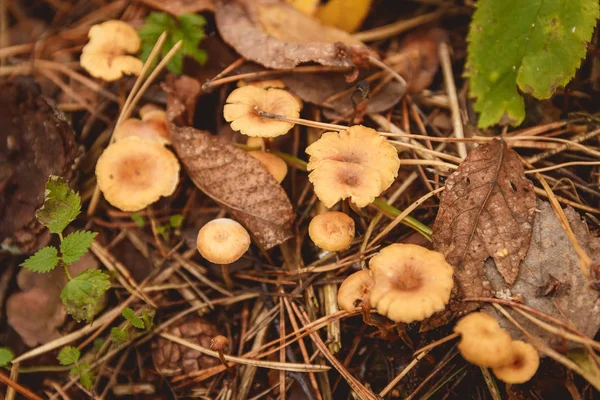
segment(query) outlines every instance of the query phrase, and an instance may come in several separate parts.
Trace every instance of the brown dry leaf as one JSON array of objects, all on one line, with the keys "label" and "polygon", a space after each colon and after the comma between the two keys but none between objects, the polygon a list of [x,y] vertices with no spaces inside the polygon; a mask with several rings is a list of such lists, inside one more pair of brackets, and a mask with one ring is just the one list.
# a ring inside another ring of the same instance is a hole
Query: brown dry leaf
[{"label": "brown dry leaf", "polygon": [[[384,62],[406,79],[409,92],[415,93],[419,92],[430,85],[436,75],[439,65],[438,50],[439,44],[447,39],[447,34],[443,29],[434,28],[409,35],[403,41],[398,52],[388,56]],[[348,120],[353,114],[354,110],[353,97],[356,102],[355,84],[347,82],[346,77],[341,73],[325,72],[323,73],[292,73],[281,77],[288,88],[304,101],[326,107],[324,113],[327,118]],[[396,105],[402,98],[407,89],[396,80],[389,81],[379,88],[380,80],[370,83],[370,92],[364,113],[377,113],[385,111]],[[371,69],[359,73],[358,80],[363,80],[381,70]]]},{"label": "brown dry leaf", "polygon": [[[490,257],[495,261],[496,267],[506,282],[513,283],[519,271],[519,265],[527,253],[531,236],[535,211],[535,195],[532,183],[525,177],[523,167],[516,153],[507,147],[505,141],[495,140],[473,150],[446,182],[446,188],[441,196],[439,210],[433,228],[433,243],[434,249],[444,254],[447,261],[455,268],[455,276],[458,283],[455,297],[484,297],[490,294],[489,283],[485,282],[484,261]],[[449,309],[453,314],[475,306],[473,303],[458,303]]]},{"label": "brown dry leaf", "polygon": [[191,127],[177,126],[185,118],[186,110],[190,110],[200,90],[200,83],[188,77],[181,77],[167,90],[169,94],[167,104],[167,118],[174,148],[185,167],[191,179],[199,189],[219,203],[231,213],[233,217],[246,226],[252,233],[263,248],[268,249],[281,243],[292,236],[289,230],[294,218],[292,206],[284,190],[260,162],[243,151],[235,147],[230,143],[205,131],[197,130]]},{"label": "brown dry leaf", "polygon": [[[65,322],[66,314],[60,298],[60,293],[66,282],[66,278],[63,268],[59,267],[46,274],[38,273],[22,268],[17,277],[17,284],[22,291],[13,294],[7,299],[6,310],[8,324],[20,335],[24,343],[31,347],[49,342],[59,337],[58,328]],[[73,277],[86,269],[98,267],[98,261],[90,254],[86,254],[78,261],[68,267]]]},{"label": "brown dry leaf", "polygon": [[214,11],[215,4],[215,0],[171,0],[167,1],[161,0],[138,0],[139,2],[152,8],[178,16],[188,13],[195,13],[203,11]]},{"label": "brown dry leaf", "polygon": [[62,113],[47,99],[40,94],[40,88],[32,78],[18,77],[12,80],[4,80],[0,85],[0,174],[0,241],[4,246],[15,247],[24,252],[32,252],[44,246],[49,241],[49,232],[35,219],[35,211],[44,203],[45,185],[49,175],[58,175],[69,179],[72,173],[71,168],[77,153],[74,131]]},{"label": "brown dry leaf", "polygon": [[348,67],[353,66],[352,52],[364,52],[366,47],[350,35],[342,31],[322,25],[315,19],[300,12],[288,3],[270,0],[221,0],[216,3],[215,12],[216,24],[223,39],[245,58],[270,68],[283,69],[290,69],[301,63],[314,62],[329,66]]},{"label": "brown dry leaf", "polygon": [[[564,230],[550,204],[538,199],[536,216],[529,250],[521,265],[520,272],[512,286],[507,284],[495,270],[493,262],[486,262],[486,277],[498,297],[504,298],[517,295],[523,299],[526,305],[571,325],[586,336],[593,337],[600,328],[600,297],[597,290],[590,287],[589,282],[580,269],[578,258]],[[582,247],[591,257],[596,265],[600,264],[600,238],[591,235],[586,224],[573,208],[567,206],[565,213],[577,240]],[[517,313],[510,312],[532,334],[553,344],[558,344],[562,342],[558,337],[538,327]],[[497,319],[511,334],[515,339],[524,337],[521,331],[505,318],[497,313]],[[494,307],[489,305],[485,308],[491,313],[496,312]]]}]

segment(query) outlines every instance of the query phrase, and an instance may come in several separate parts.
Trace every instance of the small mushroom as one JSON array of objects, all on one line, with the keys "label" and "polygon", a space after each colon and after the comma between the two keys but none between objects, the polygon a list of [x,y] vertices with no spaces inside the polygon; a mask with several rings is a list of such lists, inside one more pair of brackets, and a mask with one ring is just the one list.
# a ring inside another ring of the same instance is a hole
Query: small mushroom
[{"label": "small mushroom", "polygon": [[374,280],[369,270],[361,270],[350,275],[343,281],[338,290],[337,300],[340,308],[349,312],[355,311],[356,306],[362,304],[363,306],[367,305],[370,310],[369,301],[369,297],[372,286],[373,288]]},{"label": "small mushroom", "polygon": [[171,143],[170,137],[166,122],[166,113],[161,109],[153,105],[145,105],[140,111],[141,120],[136,118],[130,118],[119,124],[112,135],[116,141],[133,136],[140,138],[150,139],[164,145]]},{"label": "small mushroom", "polygon": [[509,363],[513,355],[513,350],[511,344],[511,338],[508,332],[502,329],[496,320],[488,314],[481,312],[473,312],[459,320],[454,327],[454,331],[461,334],[461,339],[458,345],[458,349],[466,360],[476,365],[484,367],[496,368]]},{"label": "small mushroom", "polygon": [[229,341],[226,337],[221,335],[218,335],[211,339],[210,349],[217,352],[220,360],[222,362],[223,366],[229,369],[231,366],[227,362],[224,356],[224,351],[229,345]]},{"label": "small mushroom", "polygon": [[539,354],[533,346],[525,342],[516,340],[511,342],[512,356],[507,364],[497,367],[492,369],[497,378],[506,383],[515,384],[520,384],[529,381],[536,373],[540,363]]},{"label": "small mushroom", "polygon": [[327,251],[340,251],[349,247],[355,235],[355,224],[353,219],[344,213],[336,211],[329,211],[316,215],[310,222],[308,229],[309,235],[312,241],[320,248]]},{"label": "small mushroom", "polygon": [[96,175],[98,186],[106,199],[111,205],[124,211],[137,211],[155,202],[162,196],[168,196],[174,193],[179,180],[180,165],[174,154],[159,143],[152,140],[133,137],[128,137],[112,144],[107,147],[98,160],[96,167]]},{"label": "small mushroom", "polygon": [[413,244],[394,244],[384,248],[370,260],[369,265],[375,283],[371,291],[369,301],[372,307],[377,309],[378,313],[386,316],[396,322],[408,323],[422,320],[429,317],[436,312],[443,310],[448,302],[453,285],[453,270],[441,253]]},{"label": "small mushroom", "polygon": [[275,179],[278,183],[282,182],[287,174],[288,168],[286,163],[279,157],[273,154],[262,151],[249,151],[248,154],[259,161]]},{"label": "small mushroom", "polygon": [[127,54],[133,54],[138,52],[141,42],[136,30],[125,22],[117,20],[111,20],[100,24],[92,26],[88,33],[89,41],[82,50],[80,61],[81,66],[94,77],[102,79],[106,81],[114,81],[122,77],[123,74],[127,75],[131,74],[138,75],[141,71],[143,64],[140,60],[135,57]]},{"label": "small mushroom", "polygon": [[216,264],[220,263],[224,281],[229,288],[233,287],[229,274],[228,265],[238,260],[249,248],[251,241],[249,234],[243,226],[234,220],[227,218],[219,218],[211,221],[202,227],[198,233],[197,240],[197,249],[202,256],[209,261]]},{"label": "small mushroom", "polygon": [[265,139],[260,137],[248,137],[246,144],[246,146],[251,147],[249,148],[255,149],[263,151],[265,151],[266,148]]},{"label": "small mushroom", "polygon": [[310,157],[307,167],[310,172],[309,178],[314,186],[315,194],[327,207],[331,207],[339,200],[349,198],[357,207],[364,207],[370,203],[393,183],[397,175],[400,163],[396,149],[382,136],[372,129],[359,125],[355,125],[342,132],[325,132],[320,139],[307,147],[306,152]]},{"label": "small mushroom", "polygon": [[229,96],[224,107],[224,117],[227,122],[231,122],[231,128],[244,134],[249,136],[264,137],[270,138],[280,136],[285,134],[293,127],[293,123],[260,117],[259,111],[295,118],[299,117],[300,106],[294,97],[288,92],[284,90],[273,88],[265,89],[255,86],[248,85],[235,89]]}]

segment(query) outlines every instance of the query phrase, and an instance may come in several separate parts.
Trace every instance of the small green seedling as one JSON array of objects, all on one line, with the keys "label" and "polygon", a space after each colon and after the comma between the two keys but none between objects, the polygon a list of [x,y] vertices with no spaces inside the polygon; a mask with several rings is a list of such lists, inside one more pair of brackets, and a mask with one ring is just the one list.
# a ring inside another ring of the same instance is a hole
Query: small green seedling
[{"label": "small green seedling", "polygon": [[125,343],[130,339],[130,334],[129,330],[130,325],[139,330],[148,330],[152,327],[155,311],[153,310],[144,310],[141,316],[137,316],[131,308],[127,307],[122,310],[122,315],[126,320],[124,327],[113,327],[110,333],[111,339],[118,347]]},{"label": "small green seedling", "polygon": [[97,233],[86,231],[76,231],[63,238],[63,231],[70,223],[74,221],[81,211],[81,203],[79,194],[68,187],[68,183],[62,178],[51,175],[46,185],[45,203],[36,213],[37,220],[49,229],[51,233],[57,234],[60,239],[59,249],[53,246],[46,246],[24,261],[21,266],[34,272],[46,273],[51,271],[58,266],[63,266],[68,281],[60,296],[67,312],[78,321],[85,320],[90,323],[98,309],[98,305],[104,294],[110,288],[109,275],[98,270],[92,269],[85,270],[73,278],[70,274],[69,266],[88,252]]},{"label": "small green seedling", "polygon": [[174,55],[172,59],[168,62],[167,67],[171,72],[178,74],[182,74],[184,55],[192,58],[201,65],[205,64],[207,57],[206,52],[198,47],[201,40],[205,37],[204,26],[206,22],[205,18],[200,15],[191,13],[180,15],[176,19],[165,13],[159,13],[153,12],[147,18],[144,26],[141,27],[138,32],[142,42],[142,46],[141,59],[146,61],[160,36],[163,32],[167,32],[167,36],[162,51],[162,57],[165,57],[177,42],[183,40],[181,51]]},{"label": "small green seedling", "polygon": [[0,367],[4,367],[6,366],[13,360],[14,356],[12,352],[7,348],[3,347],[0,347]]},{"label": "small green seedling", "polygon": [[64,366],[71,366],[70,374],[75,376],[79,375],[80,382],[86,389],[91,390],[95,379],[94,373],[92,372],[88,363],[83,363],[79,362],[81,354],[79,349],[71,346],[67,346],[62,348],[57,358],[60,364]]}]

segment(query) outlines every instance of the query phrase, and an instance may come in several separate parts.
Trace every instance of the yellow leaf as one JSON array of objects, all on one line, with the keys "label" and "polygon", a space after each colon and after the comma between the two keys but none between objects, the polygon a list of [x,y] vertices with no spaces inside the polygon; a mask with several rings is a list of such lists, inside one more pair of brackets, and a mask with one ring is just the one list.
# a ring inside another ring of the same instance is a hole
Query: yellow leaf
[{"label": "yellow leaf", "polygon": [[324,24],[338,28],[348,32],[353,32],[359,29],[368,14],[372,1],[373,0],[330,0],[328,3],[318,9],[315,16]]},{"label": "yellow leaf", "polygon": [[315,12],[317,8],[320,3],[320,0],[286,0],[287,2],[291,4],[298,10],[308,15],[313,15]]}]

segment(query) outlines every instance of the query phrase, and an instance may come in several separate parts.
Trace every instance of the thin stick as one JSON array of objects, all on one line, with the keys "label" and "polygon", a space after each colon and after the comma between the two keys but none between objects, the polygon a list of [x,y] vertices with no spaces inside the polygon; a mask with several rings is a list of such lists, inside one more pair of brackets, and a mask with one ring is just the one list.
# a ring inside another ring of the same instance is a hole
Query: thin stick
[{"label": "thin stick", "polygon": [[411,19],[398,21],[394,23],[373,29],[360,32],[353,35],[354,38],[364,42],[375,41],[392,37],[416,27],[439,19],[443,14],[440,10],[430,13],[421,15]]},{"label": "thin stick", "polygon": [[[296,372],[324,372],[329,370],[330,366],[295,363],[286,363],[266,361],[257,360],[223,354],[223,356],[227,361],[239,364],[248,365],[265,368]],[[201,353],[215,358],[219,358],[218,352],[209,349],[183,339],[180,337],[166,333],[161,333],[159,336],[197,351]]]},{"label": "thin stick", "polygon": [[31,400],[43,400],[43,399],[25,387],[12,380],[1,372],[0,373],[0,381],[9,387],[12,388],[27,398]]},{"label": "thin stick", "polygon": [[[445,43],[441,43],[439,47],[439,53],[444,79],[446,90],[450,104],[454,134],[455,137],[460,139],[464,138],[463,126],[458,102],[458,98],[456,89],[448,45]],[[459,142],[457,145],[458,152],[461,158],[466,158],[467,154],[466,146],[464,142]]]},{"label": "thin stick", "polygon": [[260,117],[293,123],[305,126],[310,127],[328,130],[341,131],[347,130],[349,126],[319,122],[301,118],[295,118],[263,111],[258,109],[257,113]]},{"label": "thin stick", "polygon": [[369,61],[371,64],[376,66],[384,70],[390,74],[391,74],[393,78],[403,85],[403,90],[405,90],[407,86],[405,79],[401,76],[394,70],[384,63],[376,58],[372,56],[369,56]]},{"label": "thin stick", "polygon": [[384,397],[400,382],[403,377],[411,371],[418,362],[428,354],[428,351],[423,351],[417,356],[388,384],[379,394],[380,397]]},{"label": "thin stick", "polygon": [[415,356],[423,352],[428,351],[440,345],[456,338],[461,334],[457,333],[453,333],[449,335],[447,335],[447,336],[421,348],[416,351],[413,355]]}]

